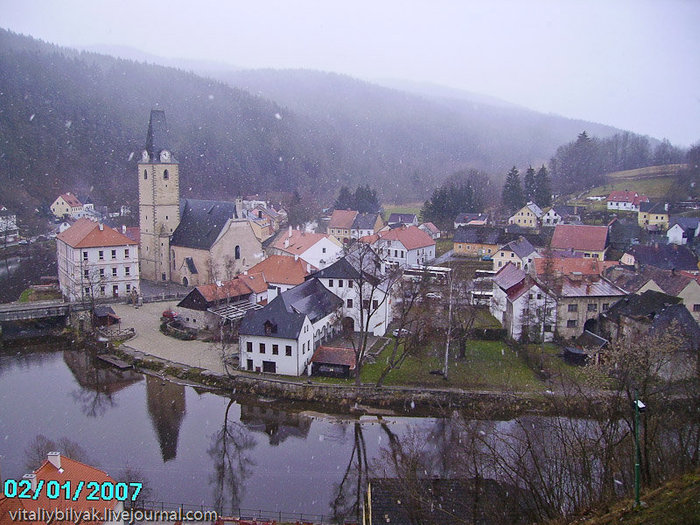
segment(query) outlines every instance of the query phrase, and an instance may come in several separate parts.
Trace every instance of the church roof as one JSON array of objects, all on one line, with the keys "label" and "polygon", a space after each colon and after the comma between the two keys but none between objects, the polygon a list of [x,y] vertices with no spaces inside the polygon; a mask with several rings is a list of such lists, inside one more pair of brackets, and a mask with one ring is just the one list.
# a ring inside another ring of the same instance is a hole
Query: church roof
[{"label": "church roof", "polygon": [[151,110],[146,142],[146,149],[152,159],[156,158],[162,150],[166,150],[171,151],[165,114],[164,110]]},{"label": "church roof", "polygon": [[170,245],[203,250],[209,250],[217,239],[222,230],[229,220],[238,218],[234,202],[215,201],[205,200],[184,199],[181,203],[181,221],[173,233]]}]

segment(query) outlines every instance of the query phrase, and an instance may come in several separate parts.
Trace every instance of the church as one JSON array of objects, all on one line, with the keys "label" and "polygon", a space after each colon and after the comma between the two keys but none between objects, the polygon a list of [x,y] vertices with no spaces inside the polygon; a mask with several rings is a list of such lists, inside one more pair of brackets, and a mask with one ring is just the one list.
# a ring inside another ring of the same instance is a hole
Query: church
[{"label": "church", "polygon": [[245,215],[240,199],[234,202],[186,199],[180,199],[179,188],[179,164],[173,154],[170,144],[164,110],[152,110],[147,133],[146,146],[138,163],[140,240],[139,249],[141,278],[152,281],[171,281],[187,286],[196,286],[218,281],[229,280],[264,259],[262,247]]}]

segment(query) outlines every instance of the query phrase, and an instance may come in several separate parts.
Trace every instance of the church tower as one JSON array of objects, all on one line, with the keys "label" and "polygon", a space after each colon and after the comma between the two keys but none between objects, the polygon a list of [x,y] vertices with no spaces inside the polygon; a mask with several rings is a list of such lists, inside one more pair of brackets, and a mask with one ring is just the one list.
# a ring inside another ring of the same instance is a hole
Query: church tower
[{"label": "church tower", "polygon": [[138,165],[140,244],[139,248],[140,272],[141,278],[154,281],[169,281],[171,274],[170,251],[170,237],[180,222],[179,189],[179,166],[171,152],[164,110],[151,110],[145,149]]}]

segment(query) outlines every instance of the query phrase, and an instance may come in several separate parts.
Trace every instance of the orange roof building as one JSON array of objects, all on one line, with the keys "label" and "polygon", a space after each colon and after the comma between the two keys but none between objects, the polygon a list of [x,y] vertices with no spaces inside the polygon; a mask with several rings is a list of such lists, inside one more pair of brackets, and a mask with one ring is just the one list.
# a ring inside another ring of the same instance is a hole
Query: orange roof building
[{"label": "orange roof building", "polygon": [[247,274],[251,275],[256,274],[262,274],[265,281],[271,285],[281,288],[280,292],[304,282],[306,276],[318,270],[317,268],[298,257],[292,257],[280,255],[272,255],[249,269]]},{"label": "orange roof building", "polygon": [[310,233],[290,228],[287,231],[281,232],[267,249],[269,255],[281,255],[301,258],[317,268],[323,268],[336,261],[342,255],[342,243],[332,235],[317,233]]},{"label": "orange roof building", "polygon": [[582,255],[586,258],[595,258],[603,260],[608,247],[608,226],[602,226],[558,224],[555,228],[553,236],[550,245],[553,250],[571,250]]},{"label": "orange roof building", "polygon": [[425,265],[435,258],[435,249],[436,243],[434,239],[424,231],[415,226],[403,226],[382,231],[377,234],[363,237],[359,241],[371,244],[376,250],[380,257],[389,263],[405,267]]}]

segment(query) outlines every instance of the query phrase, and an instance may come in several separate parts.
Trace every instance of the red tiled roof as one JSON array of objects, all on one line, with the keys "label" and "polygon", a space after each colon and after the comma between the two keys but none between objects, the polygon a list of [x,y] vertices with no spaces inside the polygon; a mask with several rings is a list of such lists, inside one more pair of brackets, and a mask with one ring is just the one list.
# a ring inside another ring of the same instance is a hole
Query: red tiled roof
[{"label": "red tiled roof", "polygon": [[95,222],[85,218],[81,218],[70,227],[56,237],[73,248],[105,247],[116,246],[135,245],[137,243],[126,236],[105,225],[101,225]]},{"label": "red tiled roof", "polygon": [[196,288],[208,303],[229,298],[247,295],[253,292],[252,288],[248,286],[246,282],[236,277],[235,279],[221,283],[221,287],[215,283],[197,286]]},{"label": "red tiled roof", "polygon": [[573,272],[578,272],[584,275],[602,275],[605,270],[610,267],[619,265],[618,261],[601,261],[597,259],[586,258],[554,257],[549,259],[545,258],[539,258],[534,260],[535,270],[537,275],[542,275],[549,271],[564,274],[569,274]]},{"label": "red tiled roof", "polygon": [[293,257],[281,255],[271,255],[271,256],[247,270],[249,274],[263,273],[265,280],[269,283],[295,285],[303,283],[306,275],[319,269],[300,258],[296,259]]},{"label": "red tiled roof", "polygon": [[72,207],[82,207],[83,205],[76,196],[72,194],[69,192],[60,195],[67,204]]},{"label": "red tiled roof", "polygon": [[401,242],[407,250],[411,250],[428,246],[431,246],[436,244],[434,240],[427,233],[415,226],[404,227],[396,228],[378,233],[382,240],[395,240]]},{"label": "red tiled roof", "polygon": [[334,210],[329,222],[328,228],[335,228],[350,229],[355,219],[358,214],[358,211],[350,210]]},{"label": "red tiled roof", "polygon": [[[46,484],[50,481],[57,481],[62,487],[65,482],[70,482],[71,492],[81,484],[86,485],[91,482],[116,484],[115,480],[103,471],[75,460],[60,456],[60,470],[47,460],[35,471],[37,486],[40,481],[44,481],[44,486],[37,499],[0,498],[0,523],[10,523],[9,511],[23,510],[36,513],[41,509],[51,512],[57,509],[64,511],[71,507],[76,514],[83,516],[86,512],[89,514],[93,508],[97,508],[96,502],[86,500],[89,490],[83,489],[76,501],[62,499],[63,491],[59,491],[59,499],[49,499],[46,492]],[[115,499],[109,502],[99,502],[99,514],[103,513],[105,508],[114,509],[119,502]],[[44,524],[44,520],[28,521],[22,521],[27,524]],[[102,523],[94,521],[80,521],[85,524]]]},{"label": "red tiled roof", "polygon": [[638,205],[642,202],[649,202],[648,196],[644,195],[640,195],[636,192],[628,190],[616,190],[611,192],[607,198],[607,201],[614,202],[627,202],[635,204],[633,205]]},{"label": "red tiled roof", "polygon": [[550,245],[552,249],[570,249],[585,251],[604,251],[607,244],[607,240],[608,230],[607,226],[575,225],[564,225],[560,224],[556,226]]},{"label": "red tiled roof", "polygon": [[353,349],[349,348],[331,347],[319,346],[311,358],[311,362],[323,363],[349,366],[351,370],[355,368],[355,353]]},{"label": "red tiled roof", "polygon": [[[326,238],[330,240],[331,236],[319,233],[309,233],[296,230],[292,230],[291,233],[285,232],[277,238],[273,244],[273,248],[295,255],[293,254],[301,255],[318,242]],[[287,246],[285,246],[285,241],[289,241]]]}]

